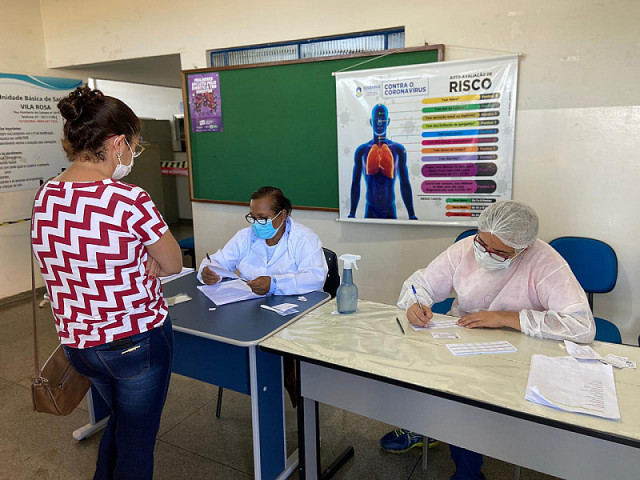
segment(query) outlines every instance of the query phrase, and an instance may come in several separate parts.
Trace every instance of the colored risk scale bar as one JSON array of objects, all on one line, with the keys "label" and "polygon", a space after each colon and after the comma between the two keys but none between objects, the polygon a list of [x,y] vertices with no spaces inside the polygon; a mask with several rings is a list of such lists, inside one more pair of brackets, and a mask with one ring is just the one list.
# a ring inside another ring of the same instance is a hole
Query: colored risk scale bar
[{"label": "colored risk scale bar", "polygon": [[422,124],[422,128],[426,130],[427,129],[454,128],[467,127],[490,126],[498,125],[500,120],[487,120],[465,121],[454,122],[440,123],[436,123]]},{"label": "colored risk scale bar", "polygon": [[449,105],[433,107],[427,107],[422,109],[422,113],[437,113],[458,111],[467,110],[475,110],[493,108],[500,108],[500,102],[489,102],[491,103],[473,104],[453,105]]},{"label": "colored risk scale bar", "polygon": [[444,147],[428,148],[424,148],[420,151],[424,154],[435,153],[451,153],[474,152],[478,152],[497,151],[499,147],[495,146],[468,146],[466,147]]},{"label": "colored risk scale bar", "polygon": [[434,115],[426,115],[422,116],[422,121],[429,121],[452,120],[462,119],[477,118],[484,118],[495,117],[499,116],[499,111],[495,111],[491,111],[483,112],[471,112],[453,113]]},{"label": "colored risk scale bar", "polygon": [[428,132],[422,132],[421,136],[427,138],[432,137],[461,136],[472,135],[494,135],[499,133],[499,129],[495,128],[491,128],[489,129],[477,129],[455,130],[444,131]]},{"label": "colored risk scale bar", "polygon": [[490,143],[494,143],[498,141],[498,137],[473,137],[469,138],[457,138],[447,139],[425,140],[422,141],[422,145],[438,145],[461,144]]},{"label": "colored risk scale bar", "polygon": [[428,194],[444,194],[459,193],[463,194],[484,193],[488,194],[493,193],[496,189],[496,183],[492,180],[426,180],[422,182],[421,187],[422,192]]},{"label": "colored risk scale bar", "polygon": [[432,164],[428,163],[423,165],[421,170],[423,177],[464,177],[487,176],[494,176],[497,172],[497,164],[490,162],[481,162],[477,163],[459,163],[437,164]]},{"label": "colored risk scale bar", "polygon": [[488,155],[468,155],[436,156],[426,156],[422,157],[422,161],[426,162],[445,161],[466,161],[489,160],[497,160],[498,156],[494,154],[490,154]]},{"label": "colored risk scale bar", "polygon": [[450,103],[455,102],[474,101],[481,100],[487,100],[500,98],[500,93],[493,93],[489,94],[475,94],[456,96],[443,97],[427,98],[422,99],[422,104]]},{"label": "colored risk scale bar", "polygon": [[445,203],[495,203],[497,199],[491,198],[447,198]]}]

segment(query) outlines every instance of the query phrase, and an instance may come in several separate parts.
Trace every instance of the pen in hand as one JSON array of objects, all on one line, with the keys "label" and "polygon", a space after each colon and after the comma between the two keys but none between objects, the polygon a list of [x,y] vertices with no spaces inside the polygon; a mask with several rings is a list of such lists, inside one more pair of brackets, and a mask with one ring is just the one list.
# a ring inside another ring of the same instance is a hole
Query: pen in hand
[{"label": "pen in hand", "polygon": [[401,331],[404,336],[405,332],[404,328],[403,328],[401,323],[398,318],[397,316],[396,319],[396,320]]},{"label": "pen in hand", "polygon": [[209,262],[210,263],[211,263],[211,259],[208,253],[206,253],[206,257]]},{"label": "pen in hand", "polygon": [[419,301],[415,287],[412,284],[412,290],[417,303],[418,303],[420,309],[425,316],[426,314],[426,313],[420,301]]}]

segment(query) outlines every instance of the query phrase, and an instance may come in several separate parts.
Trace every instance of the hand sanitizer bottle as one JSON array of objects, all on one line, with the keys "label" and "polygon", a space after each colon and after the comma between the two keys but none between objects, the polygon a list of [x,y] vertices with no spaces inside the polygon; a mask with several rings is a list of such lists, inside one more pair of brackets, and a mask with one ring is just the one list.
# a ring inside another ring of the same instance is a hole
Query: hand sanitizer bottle
[{"label": "hand sanitizer bottle", "polygon": [[352,269],[353,265],[357,269],[356,261],[361,259],[361,255],[345,254],[339,257],[344,263],[341,283],[337,290],[336,296],[338,312],[342,314],[349,314],[355,312],[357,308],[358,290],[356,286],[353,282],[353,276]]}]

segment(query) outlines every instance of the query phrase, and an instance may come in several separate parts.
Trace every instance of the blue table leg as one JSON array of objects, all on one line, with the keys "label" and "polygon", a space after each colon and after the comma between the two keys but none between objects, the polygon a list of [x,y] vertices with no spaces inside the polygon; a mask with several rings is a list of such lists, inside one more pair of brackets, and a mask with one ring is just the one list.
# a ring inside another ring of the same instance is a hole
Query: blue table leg
[{"label": "blue table leg", "polygon": [[[254,473],[256,479],[277,479],[287,467],[285,424],[283,385],[282,357],[261,351],[255,347],[249,347],[249,357],[251,393],[253,442],[254,452]],[[289,466],[290,470],[294,470],[295,466]]]}]

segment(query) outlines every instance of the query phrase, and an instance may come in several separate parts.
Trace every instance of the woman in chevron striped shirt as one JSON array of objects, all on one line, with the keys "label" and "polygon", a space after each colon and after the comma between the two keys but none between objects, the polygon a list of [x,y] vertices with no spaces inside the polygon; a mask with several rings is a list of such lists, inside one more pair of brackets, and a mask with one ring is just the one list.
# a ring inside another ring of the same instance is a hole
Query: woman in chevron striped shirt
[{"label": "woman in chevron striped shirt", "polygon": [[76,370],[89,378],[112,410],[100,444],[95,479],[152,479],[153,453],[162,410],[170,381],[173,346],[173,332],[158,276],[180,272],[182,260],[179,247],[149,195],[142,188],[119,181],[133,168],[134,160],[143,150],[139,143],[140,121],[130,108],[119,100],[83,86],[77,89],[59,102],[58,107],[65,120],[63,146],[72,164],[61,174],[45,184],[37,193],[32,221],[32,246],[48,291],[59,337],[69,361]]}]

